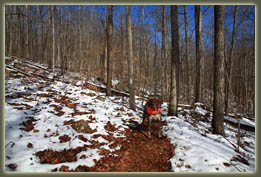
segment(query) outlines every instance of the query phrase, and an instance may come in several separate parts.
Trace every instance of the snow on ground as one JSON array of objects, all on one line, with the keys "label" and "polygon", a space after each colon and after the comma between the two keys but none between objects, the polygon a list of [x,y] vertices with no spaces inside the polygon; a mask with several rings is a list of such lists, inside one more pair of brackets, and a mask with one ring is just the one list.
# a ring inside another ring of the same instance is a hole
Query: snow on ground
[{"label": "snow on ground", "polygon": [[[189,110],[185,110],[179,112],[178,117],[164,117],[168,124],[163,130],[164,134],[169,138],[172,144],[176,145],[175,156],[171,159],[172,165],[172,170],[176,172],[255,172],[255,133],[241,130],[242,137],[240,142],[245,145],[239,149],[242,154],[235,153],[235,149],[231,143],[236,144],[236,134],[237,130],[229,125],[225,125],[225,132],[226,136],[225,138],[219,135],[215,135],[210,133],[211,121],[203,122],[198,122],[194,121],[190,116],[183,116],[182,113]],[[239,158],[241,157],[249,162],[249,166],[243,163],[235,160],[235,158]],[[195,108],[204,116],[207,111],[200,107]]]},{"label": "snow on ground", "polygon": [[[243,117],[239,120],[240,122],[240,124],[245,125],[252,127],[255,127],[255,122],[244,117]],[[237,122],[239,121],[234,118],[228,116],[224,116],[224,119],[227,120],[232,121],[230,122],[239,123]]]},{"label": "snow on ground", "polygon": [[[5,87],[6,87],[5,118],[5,169],[8,173],[13,170],[7,166],[11,164],[16,164],[15,172],[48,172],[63,165],[69,166],[71,170],[80,165],[94,166],[103,156],[100,152],[104,149],[109,150],[112,155],[114,151],[122,149],[120,145],[116,147],[110,146],[113,142],[103,138],[100,134],[106,136],[111,135],[116,139],[125,137],[124,132],[128,128],[126,121],[134,118],[140,122],[140,112],[134,112],[128,109],[128,105],[122,105],[120,97],[106,97],[103,93],[99,93],[86,89],[82,90],[80,86],[74,86],[58,81],[45,85],[40,79],[38,82],[27,84],[30,82],[24,78],[6,78]],[[180,105],[178,117],[167,116],[167,103],[162,104],[163,114],[163,119],[168,123],[163,128],[163,134],[176,146],[174,156],[170,159],[172,166],[172,171],[177,172],[255,172],[255,132],[241,130],[241,146],[239,149],[240,153],[237,153],[234,146],[237,142],[237,129],[225,123],[225,129],[226,137],[215,135],[211,133],[211,113],[203,108],[202,104],[197,103],[195,109],[191,109],[189,105]],[[44,164],[40,163],[40,159],[35,154],[40,151],[46,150],[61,151],[65,149],[72,149],[91,145],[99,142],[102,145],[95,148],[89,148],[77,154],[77,161],[54,164]],[[89,122],[90,133],[81,133],[72,128],[72,125],[65,124],[65,121],[78,121],[83,120]],[[33,131],[26,131],[21,129],[27,120],[32,117],[35,119]],[[241,118],[241,123],[255,127],[255,122],[245,118]],[[205,117],[203,122],[193,118],[193,113]],[[70,141],[61,142],[60,137],[68,134]],[[110,122],[116,129],[115,131],[106,128]],[[137,100],[137,107],[142,108],[141,102]],[[231,116],[224,118],[234,120]],[[80,136],[87,141],[84,141],[78,138]],[[61,102],[62,101],[67,101],[66,105]]]},{"label": "snow on ground", "polygon": [[[39,159],[34,154],[38,151],[49,149],[57,151],[62,151],[63,149],[76,148],[80,146],[92,144],[88,141],[84,142],[75,137],[81,135],[88,139],[91,139],[105,144],[100,148],[106,148],[112,152],[118,148],[113,149],[109,147],[111,142],[109,142],[101,137],[96,138],[92,137],[97,134],[102,135],[107,135],[108,131],[104,129],[108,122],[120,129],[116,132],[112,132],[115,138],[124,137],[120,132],[129,127],[124,124],[123,119],[127,120],[131,118],[127,115],[120,117],[116,117],[115,109],[119,108],[122,105],[112,102],[113,98],[106,97],[102,94],[100,94],[101,97],[105,98],[104,102],[96,99],[96,95],[92,97],[85,94],[99,95],[93,91],[86,89],[82,90],[78,87],[73,86],[60,82],[56,82],[48,87],[41,91],[35,92],[26,98],[36,99],[34,101],[26,102],[24,98],[8,99],[5,105],[5,142],[6,146],[5,150],[6,158],[6,165],[11,164],[17,164],[16,172],[45,172],[61,166],[61,164],[40,164]],[[97,131],[91,134],[81,133],[77,132],[69,126],[64,126],[64,121],[73,120],[89,120],[90,115],[79,115],[72,117],[73,109],[64,106],[61,111],[66,112],[61,116],[57,116],[53,113],[55,108],[49,105],[60,105],[53,100],[60,98],[58,97],[68,95],[70,92],[70,98],[77,103],[77,111],[82,112],[94,109],[96,112],[92,116],[96,118],[95,122],[89,124],[90,128]],[[71,168],[75,168],[79,165],[84,164],[90,166],[95,166],[94,159],[98,160],[103,157],[99,154],[100,149],[90,149],[76,155],[79,156],[86,155],[87,159],[78,159],[77,162],[69,163],[63,163]],[[6,94],[9,95],[17,91],[26,92],[26,87],[31,87],[23,85],[16,79],[10,79],[6,81]],[[20,130],[22,122],[26,120],[26,117],[34,117],[37,121],[33,128],[39,132],[28,132]],[[72,140],[64,143],[59,143],[59,136],[49,136],[57,132],[61,135],[69,135]],[[60,96],[56,95],[52,98],[40,97],[36,94],[48,94],[47,90],[51,88],[54,92],[60,92]],[[12,105],[14,103],[23,106],[24,103],[31,106],[34,108],[26,111],[26,109],[18,110]],[[27,148],[28,143],[33,144],[33,148]],[[138,114],[129,110],[128,110],[128,113],[132,113],[134,115]],[[33,109],[40,111],[35,114]],[[7,166],[6,171],[12,171]],[[37,86],[31,85],[32,89]],[[48,106],[43,103],[49,102]]]}]

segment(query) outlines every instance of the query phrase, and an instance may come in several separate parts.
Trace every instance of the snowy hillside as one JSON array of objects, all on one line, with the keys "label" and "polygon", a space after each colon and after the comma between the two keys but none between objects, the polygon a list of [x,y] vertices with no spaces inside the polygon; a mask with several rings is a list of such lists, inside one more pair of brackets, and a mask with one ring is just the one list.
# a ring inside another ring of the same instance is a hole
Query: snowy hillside
[{"label": "snowy hillside", "polygon": [[[114,96],[108,97],[102,92],[95,91],[68,83],[61,78],[52,79],[52,73],[36,63],[24,64],[17,60],[7,59],[5,87],[5,168],[6,172],[46,172],[69,171],[152,171],[195,172],[255,172],[255,131],[241,130],[241,145],[239,149],[239,153],[235,151],[237,144],[237,129],[228,122],[225,126],[226,137],[212,134],[211,129],[212,112],[206,109],[203,104],[197,104],[193,107],[188,105],[179,105],[179,112],[178,117],[167,116],[167,103],[162,104],[164,124],[162,128],[164,139],[154,136],[150,139],[147,138],[145,130],[135,130],[130,126],[141,122],[142,112],[142,99],[136,97],[137,112],[130,110],[127,97],[123,103],[120,96]],[[253,120],[242,118],[241,122],[254,128],[256,124]],[[235,121],[232,116],[225,119]],[[154,129],[158,128],[155,123]]]}]

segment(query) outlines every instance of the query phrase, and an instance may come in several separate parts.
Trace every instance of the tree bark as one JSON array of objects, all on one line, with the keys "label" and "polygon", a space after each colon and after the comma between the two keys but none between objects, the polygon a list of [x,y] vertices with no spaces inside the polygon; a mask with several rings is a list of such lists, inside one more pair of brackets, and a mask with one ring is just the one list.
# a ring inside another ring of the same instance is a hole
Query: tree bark
[{"label": "tree bark", "polygon": [[144,11],[144,5],[142,8],[142,23],[143,29],[142,27],[143,31],[143,39],[144,51],[143,56],[144,54],[144,78],[145,78],[144,80],[143,89],[147,89],[145,87],[147,84],[147,79],[146,79],[148,75],[148,64],[147,59],[148,61],[147,57],[148,59],[147,54],[147,44],[146,33],[146,29],[144,21],[145,16]]},{"label": "tree bark", "polygon": [[155,28],[154,33],[155,40],[154,38],[154,54],[153,67],[154,65],[153,70],[153,74],[154,90],[154,97],[156,97],[157,91],[157,84],[158,78],[157,78],[159,73],[158,72],[157,56],[157,42],[156,27],[157,29],[156,22],[156,18],[154,21]]},{"label": "tree bark", "polygon": [[202,27],[201,22],[202,18],[201,11],[201,7],[200,5],[196,5],[195,8],[195,20],[196,38],[196,67],[195,90],[195,98],[194,102],[199,102],[201,100],[200,95],[200,62],[202,55],[202,35],[201,31]]},{"label": "tree bark", "polygon": [[102,57],[103,63],[102,68],[103,66],[103,72],[104,70],[102,77],[103,77],[103,82],[106,83],[107,83],[107,72],[104,72],[107,71],[107,21],[108,21],[106,16],[106,12],[104,9],[104,27],[106,35],[105,34],[104,43],[103,58]]},{"label": "tree bark", "polygon": [[62,67],[60,67],[61,59],[61,23],[62,25],[61,20],[62,18],[61,13],[62,9],[58,6],[57,7],[57,13],[59,17],[59,23],[57,28],[58,28],[57,43],[57,67],[60,68]]},{"label": "tree bark", "polygon": [[[10,27],[9,31],[10,33],[9,44],[9,56],[12,56],[13,52],[12,54],[13,44],[13,17],[11,14],[10,18],[10,22],[9,29]],[[13,13],[13,6],[10,6],[10,13]]]},{"label": "tree bark", "polygon": [[185,4],[184,7],[184,12],[185,28],[185,55],[186,59],[185,57],[186,67],[186,86],[187,84],[186,91],[186,97],[187,103],[190,103],[190,86],[189,82],[190,84],[189,77],[189,67],[188,63],[189,55],[189,46],[188,29],[188,21],[187,8]]},{"label": "tree bark", "polygon": [[130,102],[130,108],[135,111],[136,111],[135,96],[134,78],[133,77],[133,56],[132,41],[132,37],[131,22],[130,7],[128,4],[126,7],[126,20],[127,38],[127,45],[128,67],[128,72],[129,84]]},{"label": "tree bark", "polygon": [[55,37],[54,22],[54,7],[52,4],[52,36],[53,34],[52,39],[52,70],[54,73],[55,63]]},{"label": "tree bark", "polygon": [[178,21],[178,6],[174,5],[171,5],[171,32],[172,40],[171,59],[171,80],[170,95],[169,104],[168,115],[171,116],[177,116],[178,95],[178,82],[179,56],[179,40]]},{"label": "tree bark", "polygon": [[106,94],[107,96],[111,96],[111,80],[112,76],[111,65],[111,56],[112,50],[111,52],[112,46],[112,36],[113,20],[113,16],[112,11],[113,13],[113,7],[110,5],[108,5],[107,8],[107,81]]},{"label": "tree bark", "polygon": [[26,5],[26,13],[27,25],[26,40],[26,53],[25,51],[26,54],[25,55],[28,60],[29,56],[29,28],[30,26],[29,13],[28,5]]},{"label": "tree bark", "polygon": [[[49,29],[51,28],[52,22],[51,24],[52,18],[52,10],[51,6],[48,6],[48,25],[47,32],[50,33],[50,30]],[[47,50],[47,56],[46,56],[48,59],[47,58],[48,62],[48,68],[51,69],[52,69],[52,59],[53,58],[49,57],[48,52]],[[48,37],[46,40],[47,44],[46,42],[46,48],[48,48]],[[49,35],[46,36],[49,37]]]},{"label": "tree bark", "polygon": [[81,24],[82,24],[81,19],[81,6],[79,6],[78,15],[78,21],[79,25],[78,23],[79,40],[79,53],[80,65],[80,69],[81,85],[82,90],[84,85],[83,80],[83,68],[82,53],[82,43],[81,45],[82,41],[82,37]]},{"label": "tree bark", "polygon": [[25,38],[26,36],[24,28],[25,30],[25,23],[24,25],[25,19],[24,10],[25,10],[24,6],[21,6],[20,11],[22,15],[18,15],[20,16],[20,26],[21,24],[20,32],[21,36],[20,34],[20,43],[19,43],[21,47],[20,49],[21,53],[21,58],[24,58],[25,56],[25,52],[26,48],[25,43]]},{"label": "tree bark", "polygon": [[[168,63],[167,60],[166,45],[167,45],[166,38],[166,24],[165,9],[165,5],[162,5],[162,61],[164,65],[164,70],[165,86],[165,93],[163,95],[164,100],[165,100],[168,94],[168,72],[167,67]],[[162,90],[164,90],[163,88],[162,86]]]},{"label": "tree bark", "polygon": [[[18,58],[21,58],[22,56],[21,52],[22,46],[21,48],[22,44],[21,46],[22,41],[22,37],[20,36],[22,36],[21,32],[22,34],[21,29],[22,29],[21,22],[21,15],[18,15],[17,19],[18,19],[17,21],[18,25],[16,26],[19,26],[17,34],[16,44],[17,46],[18,52],[17,56],[18,54]],[[20,14],[21,12],[20,7],[18,6],[16,6],[16,13]]]},{"label": "tree bark", "polygon": [[[120,91],[123,92],[124,78],[124,73],[123,75],[124,69],[124,67],[125,63],[124,65],[126,58],[126,56],[124,52],[124,29],[123,31],[124,23],[123,25],[124,17],[124,13],[121,13],[120,18],[120,28],[121,44],[120,51],[122,59],[120,63],[120,74],[121,72],[120,77]],[[124,101],[124,95],[122,95],[122,104]]]},{"label": "tree bark", "polygon": [[43,11],[43,6],[37,6],[37,7],[39,11],[39,15],[41,18],[40,17],[41,29],[41,35],[42,33],[41,38],[41,52],[42,54],[41,59],[41,63],[44,63],[45,59],[46,61],[45,52],[47,38],[44,38],[44,30],[45,32],[44,28]]},{"label": "tree bark", "polygon": [[213,112],[213,118],[212,123],[213,133],[224,135],[224,73],[224,41],[225,43],[224,36],[224,6],[218,5],[214,7],[214,31],[215,29],[214,36],[214,91]]}]

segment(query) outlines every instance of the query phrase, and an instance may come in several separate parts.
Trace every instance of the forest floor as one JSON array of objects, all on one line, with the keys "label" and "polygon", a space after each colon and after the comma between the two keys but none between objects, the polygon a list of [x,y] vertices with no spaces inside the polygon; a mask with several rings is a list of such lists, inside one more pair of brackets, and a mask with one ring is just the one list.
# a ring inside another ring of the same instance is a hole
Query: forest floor
[{"label": "forest floor", "polygon": [[78,172],[82,171],[89,172],[182,172],[255,172],[255,122],[242,116],[240,123],[247,128],[241,131],[241,139],[240,152],[236,152],[237,128],[228,122],[235,122],[234,115],[224,118],[228,121],[225,125],[226,138],[211,133],[211,124],[212,112],[202,104],[198,103],[192,106],[179,104],[179,113],[178,117],[167,116],[167,103],[162,104],[163,120],[161,124],[162,138],[157,137],[159,129],[157,121],[152,123],[152,137],[148,139],[146,130],[135,127],[141,123],[143,99],[136,96],[137,112],[129,110],[128,97],[123,100],[121,96],[106,97],[104,92],[99,92],[85,88],[81,89],[79,77],[72,74],[63,77],[54,77],[52,72],[42,65],[36,63],[21,61],[16,59],[6,58],[5,99],[5,171],[10,172]]}]

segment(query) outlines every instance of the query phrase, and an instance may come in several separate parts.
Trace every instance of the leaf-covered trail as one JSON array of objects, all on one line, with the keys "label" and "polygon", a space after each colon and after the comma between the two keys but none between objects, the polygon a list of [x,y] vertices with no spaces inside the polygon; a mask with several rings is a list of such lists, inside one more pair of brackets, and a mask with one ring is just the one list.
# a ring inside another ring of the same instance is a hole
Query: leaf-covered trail
[{"label": "leaf-covered trail", "polygon": [[171,170],[171,164],[169,159],[173,157],[174,147],[167,138],[163,137],[164,138],[159,138],[155,135],[157,134],[156,127],[157,123],[156,122],[151,126],[153,126],[152,137],[149,139],[146,134],[146,131],[137,131],[139,130],[132,131],[128,131],[126,141],[123,142],[121,150],[116,154],[119,156],[114,157],[110,157],[104,158],[100,161],[94,167],[90,168],[90,171],[104,171],[127,172],[166,172]]},{"label": "leaf-covered trail", "polygon": [[153,129],[152,133],[152,137],[149,139],[146,134],[148,132],[144,131],[136,130],[132,131],[128,128],[124,133],[127,138],[123,141],[119,141],[115,140],[114,146],[121,146],[121,149],[116,151],[112,154],[109,151],[103,150],[102,155],[103,153],[104,157],[96,163],[96,165],[92,167],[88,167],[84,165],[79,166],[75,169],[71,169],[67,166],[62,165],[59,169],[55,169],[52,171],[75,172],[80,172],[78,171],[87,172],[167,172],[171,171],[171,164],[169,159],[173,157],[173,153],[175,148],[169,141],[166,137],[158,138],[156,135],[158,134],[157,127],[158,123],[154,122],[152,124]]},{"label": "leaf-covered trail", "polygon": [[158,172],[171,171],[171,164],[169,159],[173,157],[174,147],[169,141],[165,138],[160,139],[154,136],[150,139],[138,132],[133,132],[129,138],[129,142],[123,148],[122,156],[120,160],[115,166],[116,167],[115,171],[122,171],[145,172],[151,172],[153,171]]}]

